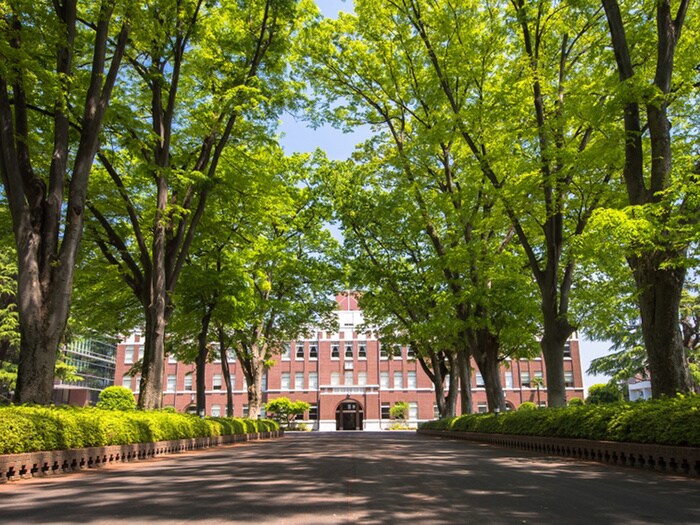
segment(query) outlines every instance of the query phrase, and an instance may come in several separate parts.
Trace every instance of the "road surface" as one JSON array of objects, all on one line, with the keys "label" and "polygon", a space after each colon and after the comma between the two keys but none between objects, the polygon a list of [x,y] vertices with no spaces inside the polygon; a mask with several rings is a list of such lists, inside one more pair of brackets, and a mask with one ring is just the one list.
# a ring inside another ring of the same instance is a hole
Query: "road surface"
[{"label": "road surface", "polygon": [[112,466],[46,479],[32,479],[0,485],[0,524],[124,524],[128,523],[187,524],[253,523],[258,524],[444,524],[696,524],[700,523],[700,480],[537,455],[497,447],[417,435],[411,432],[351,432],[343,433],[289,433],[283,439],[254,442]]}]

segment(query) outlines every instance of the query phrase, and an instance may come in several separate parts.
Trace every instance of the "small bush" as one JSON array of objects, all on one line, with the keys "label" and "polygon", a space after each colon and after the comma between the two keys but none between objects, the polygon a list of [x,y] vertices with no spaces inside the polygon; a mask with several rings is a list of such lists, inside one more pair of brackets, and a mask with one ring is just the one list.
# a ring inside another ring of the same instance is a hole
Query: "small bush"
[{"label": "small bush", "polygon": [[568,402],[568,406],[582,406],[584,403],[583,399],[575,397],[575,398],[570,399]]},{"label": "small bush", "polygon": [[592,385],[588,390],[588,395],[586,399],[586,404],[607,404],[619,402],[623,400],[623,395],[618,385],[614,383],[608,383],[606,384],[600,384]]},{"label": "small bush", "polygon": [[136,408],[136,403],[135,398],[131,390],[122,386],[109,386],[100,392],[97,407],[108,410],[132,410]]},{"label": "small bush", "polygon": [[521,404],[517,409],[517,410],[522,411],[534,410],[538,408],[536,404],[532,402],[526,401]]}]

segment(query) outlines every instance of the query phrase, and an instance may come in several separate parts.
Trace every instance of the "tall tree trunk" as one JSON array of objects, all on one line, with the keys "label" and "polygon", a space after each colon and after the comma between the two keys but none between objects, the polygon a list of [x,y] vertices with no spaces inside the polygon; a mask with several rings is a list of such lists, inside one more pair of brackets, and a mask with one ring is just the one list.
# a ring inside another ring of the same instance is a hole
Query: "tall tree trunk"
[{"label": "tall tree trunk", "polygon": [[227,343],[224,331],[222,326],[218,326],[218,337],[222,376],[226,386],[226,413],[227,417],[234,417],[233,394],[233,387],[231,383],[231,376],[230,367],[228,361],[228,352]]},{"label": "tall tree trunk", "polygon": [[430,368],[425,362],[423,357],[418,357],[418,361],[426,374],[434,384],[434,388],[439,417],[442,419],[454,417],[456,409],[457,385],[456,380],[450,382],[447,395],[445,395],[444,383],[445,377],[456,378],[456,373],[455,358],[453,353],[437,352],[430,350],[429,355],[431,363]]},{"label": "tall tree trunk", "polygon": [[672,396],[679,392],[692,392],[692,384],[688,368],[687,357],[683,343],[679,323],[679,310],[685,275],[685,268],[663,268],[657,257],[648,256],[630,258],[629,263],[633,270],[637,287],[640,292],[638,298],[644,342],[648,358],[649,370],[652,381],[652,397]]},{"label": "tall tree trunk", "polygon": [[567,405],[565,378],[564,375],[564,351],[565,345],[571,334],[573,329],[566,320],[552,319],[553,316],[545,316],[545,327],[544,334],[540,342],[541,347],[546,369],[546,380],[547,398],[548,406],[553,407],[563,407]]},{"label": "tall tree trunk", "polygon": [[445,399],[445,412],[444,416],[441,413],[441,417],[456,417],[456,406],[459,382],[458,377],[458,358],[454,352],[447,352],[446,355],[448,362],[448,372],[449,376],[452,380],[450,382],[447,395]]},{"label": "tall tree trunk", "polygon": [[149,308],[146,317],[143,352],[142,371],[138,404],[139,409],[150,410],[162,408],[164,361],[164,349],[165,321],[163,317],[158,318],[153,315],[153,309]]},{"label": "tall tree trunk", "polygon": [[195,359],[196,375],[196,403],[197,413],[201,415],[206,413],[206,366],[209,354],[209,350],[207,345],[208,341],[208,333],[213,310],[213,307],[207,306],[206,311],[201,320],[201,328],[198,337],[198,353]]},{"label": "tall tree trunk", "polygon": [[264,369],[259,363],[255,363],[252,367],[252,375],[247,377],[248,383],[247,389],[248,399],[248,417],[252,419],[260,418],[263,401],[262,396],[262,381]]},{"label": "tall tree trunk", "polygon": [[505,398],[500,379],[500,364],[498,359],[500,354],[500,344],[497,335],[492,334],[488,329],[483,328],[478,330],[475,336],[475,344],[472,351],[484,382],[488,408],[490,412],[500,411],[504,412],[506,409]]},{"label": "tall tree trunk", "polygon": [[457,352],[457,374],[452,378],[457,380],[459,387],[461,407],[461,414],[468,414],[473,413],[473,409],[471,385],[471,356],[467,349],[462,349]]}]

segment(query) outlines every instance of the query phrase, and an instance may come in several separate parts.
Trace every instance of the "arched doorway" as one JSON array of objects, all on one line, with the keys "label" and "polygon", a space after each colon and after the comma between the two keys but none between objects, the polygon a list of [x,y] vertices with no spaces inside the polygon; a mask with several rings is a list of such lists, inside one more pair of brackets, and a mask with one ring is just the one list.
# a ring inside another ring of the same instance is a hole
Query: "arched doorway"
[{"label": "arched doorway", "polygon": [[336,410],[336,430],[363,430],[363,409],[361,404],[354,400],[348,399],[339,404]]}]

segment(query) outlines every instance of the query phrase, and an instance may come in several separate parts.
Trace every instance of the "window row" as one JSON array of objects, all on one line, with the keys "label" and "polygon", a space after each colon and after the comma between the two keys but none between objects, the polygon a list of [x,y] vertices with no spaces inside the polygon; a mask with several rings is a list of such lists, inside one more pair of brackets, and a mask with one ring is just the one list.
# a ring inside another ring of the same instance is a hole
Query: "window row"
[{"label": "window row", "polygon": [[[222,374],[213,374],[211,378],[211,385],[207,385],[207,390],[224,390],[223,378]],[[169,374],[166,379],[165,392],[174,392],[178,390],[177,377],[175,374]],[[182,390],[189,391],[194,390],[194,373],[189,373],[184,376]],[[230,378],[231,384],[231,390],[236,390],[236,374],[231,374]],[[242,376],[241,390],[247,390],[247,382],[245,376]],[[267,390],[267,376],[263,375],[263,390]],[[123,385],[127,386],[127,379],[132,379],[127,376],[123,377]]]},{"label": "window row", "polygon": [[[531,373],[528,371],[520,371],[520,387],[525,388],[546,388],[542,370],[538,370]],[[505,381],[503,385],[503,389],[513,389],[514,387],[512,370],[506,370],[504,375]],[[565,387],[574,387],[574,376],[573,371],[564,371]],[[484,387],[485,383],[481,373],[475,370],[475,385],[477,388]],[[445,389],[449,389],[449,375],[445,380]]]}]

